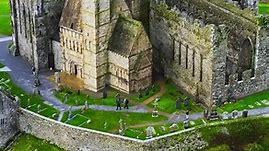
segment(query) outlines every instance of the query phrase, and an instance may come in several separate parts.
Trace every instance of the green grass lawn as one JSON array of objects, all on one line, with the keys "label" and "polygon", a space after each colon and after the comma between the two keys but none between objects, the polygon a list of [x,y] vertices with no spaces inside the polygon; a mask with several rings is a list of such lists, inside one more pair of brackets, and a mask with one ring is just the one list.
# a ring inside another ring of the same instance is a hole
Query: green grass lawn
[{"label": "green grass lawn", "polygon": [[[10,92],[12,95],[17,96],[20,98],[21,107],[22,107],[34,112],[39,113],[39,114],[50,118],[57,119],[59,112],[59,111],[52,107],[44,103],[44,101],[41,97],[36,95],[32,95],[27,93],[22,89],[12,82],[10,75],[6,72],[0,72],[0,82],[3,81],[7,81],[6,84],[0,83],[0,87]],[[54,114],[56,114],[55,118],[51,116]],[[40,106],[39,109],[38,111],[38,106]],[[38,112],[39,111],[41,112]]]},{"label": "green grass lawn", "polygon": [[[175,112],[182,113],[188,110],[192,113],[201,112],[203,112],[203,107],[199,105],[198,105],[192,100],[190,101],[189,108],[186,107],[182,101],[181,106],[181,108],[180,109],[176,109],[176,101],[179,97],[180,98],[183,100],[187,97],[177,88],[175,84],[170,81],[167,81],[166,84],[166,91],[164,95],[160,97],[160,100],[158,104],[158,109],[161,111],[169,113],[173,113]],[[148,106],[152,108],[153,108],[153,104],[149,104]]]},{"label": "green grass lawn", "polygon": [[234,103],[230,103],[222,106],[222,107],[219,108],[219,111],[222,112],[226,111],[227,112],[231,112],[235,110],[241,111],[245,109],[261,108],[269,106],[269,90],[267,90],[265,91],[259,92],[255,94],[251,95],[241,99]]},{"label": "green grass lawn", "polygon": [[[106,132],[115,133],[117,134],[119,127],[119,120],[122,119],[127,126],[130,126],[140,124],[145,124],[168,120],[166,119],[168,118],[161,116],[157,118],[153,118],[151,113],[140,113],[114,112],[102,111],[88,110],[83,112],[81,111],[76,111],[71,114],[74,115],[74,116],[72,120],[68,120],[68,116],[69,114],[67,111],[64,115],[62,121],[63,122],[76,126],[102,131]],[[106,121],[107,126],[105,129],[104,125]],[[87,122],[88,120],[92,121],[88,124]]]},{"label": "green grass lawn", "polygon": [[212,151],[230,151],[235,150],[252,151],[265,151],[269,149],[269,118],[261,117],[251,117],[253,118],[248,118],[236,120],[234,121],[230,121],[225,124],[223,124],[216,126],[204,127],[198,130],[202,133],[203,138],[209,143],[209,147],[205,150]]},{"label": "green grass lawn", "polygon": [[11,145],[10,149],[13,151],[64,151],[64,150],[56,146],[51,144],[48,142],[44,140],[42,140],[31,135],[26,134],[22,134],[15,142],[15,143]]},{"label": "green grass lawn", "polygon": [[269,1],[268,3],[260,2],[259,5],[259,13],[262,14],[269,14]]},{"label": "green grass lawn", "polygon": [[[65,94],[69,93],[68,97],[68,101],[66,102],[65,103],[69,105],[77,106],[81,105],[85,105],[85,101],[87,101],[89,105],[101,105],[116,106],[115,98],[118,92],[115,90],[110,90],[108,93],[108,97],[103,99],[97,98],[95,98],[91,96],[87,96],[86,94],[82,93],[78,94],[75,92],[69,89],[64,89],[64,90],[57,92],[54,94],[57,98],[63,102],[64,102],[64,98]],[[129,105],[131,106],[133,105],[131,101]]]},{"label": "green grass lawn", "polygon": [[0,12],[0,35],[6,35],[10,36],[12,32],[11,23],[10,13],[9,0],[1,0],[0,3],[0,9],[1,7]]}]

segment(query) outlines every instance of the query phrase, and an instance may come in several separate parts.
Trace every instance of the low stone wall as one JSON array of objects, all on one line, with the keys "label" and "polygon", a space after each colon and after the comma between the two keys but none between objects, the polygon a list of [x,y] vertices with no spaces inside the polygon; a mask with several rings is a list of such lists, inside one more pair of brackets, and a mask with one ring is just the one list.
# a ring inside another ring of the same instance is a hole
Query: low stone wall
[{"label": "low stone wall", "polygon": [[19,120],[20,126],[20,130],[26,133],[36,136],[36,137],[50,141],[54,143],[58,146],[63,148],[67,150],[76,151],[74,150],[81,151],[104,150],[102,151],[109,150],[125,151],[128,150],[143,150],[143,145],[142,141],[136,140],[131,139],[111,134],[82,128],[76,127],[52,120],[29,111],[21,108],[21,114]]},{"label": "low stone wall", "polygon": [[93,130],[81,128],[69,125],[56,121],[47,118],[27,110],[21,108],[21,114],[19,120],[20,126],[20,130],[24,132],[35,136],[39,138],[47,140],[55,144],[64,149],[74,151],[109,151],[113,150],[118,151],[146,151],[183,149],[184,150],[195,150],[200,149],[208,145],[202,138],[200,134],[194,131],[193,132],[194,128],[188,129],[184,131],[177,132],[147,140],[143,141],[143,140],[134,139],[117,135],[106,133]]}]

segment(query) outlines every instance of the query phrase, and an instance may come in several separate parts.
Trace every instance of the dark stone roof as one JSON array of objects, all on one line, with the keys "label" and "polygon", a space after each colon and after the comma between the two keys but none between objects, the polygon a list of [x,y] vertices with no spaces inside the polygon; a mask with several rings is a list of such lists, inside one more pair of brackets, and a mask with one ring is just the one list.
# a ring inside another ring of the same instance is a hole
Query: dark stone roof
[{"label": "dark stone roof", "polygon": [[81,4],[81,0],[67,0],[65,6],[63,10],[62,17],[60,22],[60,26],[62,26],[73,29],[80,32],[81,29],[80,24],[80,14]]},{"label": "dark stone roof", "polygon": [[123,17],[119,17],[118,21],[117,22],[111,38],[110,41],[109,46],[109,50],[123,56],[128,57],[129,57],[130,54],[133,48],[133,46],[135,42],[139,37],[141,32],[143,31],[143,27],[141,22],[129,18]]}]

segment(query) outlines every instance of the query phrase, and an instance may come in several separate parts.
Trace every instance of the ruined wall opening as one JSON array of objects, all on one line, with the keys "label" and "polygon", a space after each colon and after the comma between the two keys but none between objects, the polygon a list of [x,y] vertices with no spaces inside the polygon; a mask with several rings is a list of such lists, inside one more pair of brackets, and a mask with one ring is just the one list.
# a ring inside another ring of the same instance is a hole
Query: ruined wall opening
[{"label": "ruined wall opening", "polygon": [[[240,81],[242,80],[243,72],[247,70],[252,69],[253,71],[254,64],[253,66],[254,51],[252,43],[250,39],[248,38],[244,40],[241,46],[241,49],[238,56],[238,81]],[[255,72],[252,72],[252,75],[254,75],[253,73]]]}]

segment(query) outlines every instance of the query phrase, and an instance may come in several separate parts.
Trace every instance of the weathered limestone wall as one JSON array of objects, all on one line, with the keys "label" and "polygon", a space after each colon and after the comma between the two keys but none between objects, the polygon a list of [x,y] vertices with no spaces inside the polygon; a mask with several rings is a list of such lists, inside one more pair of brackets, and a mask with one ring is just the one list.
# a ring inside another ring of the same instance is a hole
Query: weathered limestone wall
[{"label": "weathered limestone wall", "polygon": [[254,66],[254,75],[251,69],[244,71],[242,76],[242,80],[238,80],[238,75],[237,73],[229,75],[229,80],[226,84],[225,81],[220,79],[225,79],[225,65],[228,63],[226,58],[228,52],[223,49],[216,52],[214,65],[215,77],[213,84],[214,85],[213,99],[217,101],[224,101],[232,99],[236,99],[244,97],[263,90],[268,89],[268,51],[269,43],[268,45],[269,39],[268,40],[269,33],[267,28],[261,27],[258,31],[257,38],[257,42],[254,46],[256,51],[253,59],[255,59]]},{"label": "weathered limestone wall", "polygon": [[[195,132],[193,133],[188,133],[189,131],[193,130],[192,128],[182,132],[178,132],[170,134],[149,140],[144,141],[125,137],[117,135],[106,133],[93,130],[76,127],[55,121],[41,116],[37,114],[24,109],[21,109],[20,119],[19,117],[20,129],[21,131],[49,141],[64,149],[72,151],[109,151],[113,150],[122,151],[140,151],[173,150],[179,149],[186,150],[194,150],[201,149],[208,144],[202,139],[201,135]],[[187,132],[187,134],[183,134],[183,132]]]},{"label": "weathered limestone wall", "polygon": [[61,43],[57,41],[52,41],[52,48],[54,56],[55,68],[55,69],[60,70],[64,69],[63,68],[64,63],[63,61],[63,57]]},{"label": "weathered limestone wall", "polygon": [[0,91],[0,149],[6,147],[7,144],[9,140],[13,138],[19,131],[18,122],[18,118],[17,111],[19,107],[19,103],[15,101],[15,99],[7,93],[1,90]]},{"label": "weathered limestone wall", "polygon": [[214,41],[213,37],[216,27],[213,25],[208,25],[204,26],[199,20],[194,20],[193,16],[187,16],[183,17],[184,13],[180,14],[180,10],[169,10],[167,4],[151,2],[150,27],[151,40],[154,50],[154,60],[155,68],[160,72],[164,72],[165,77],[170,78],[188,92],[197,96],[208,104],[211,100],[212,87],[212,65]]},{"label": "weathered limestone wall", "polygon": [[[64,0],[47,0],[43,1],[29,0],[12,0],[11,5],[12,3],[12,16],[14,35],[14,42],[20,54],[25,58],[38,69],[44,69],[49,67],[53,67],[53,57],[53,53],[51,49],[52,41],[54,40],[59,41],[59,29],[58,25],[60,18],[64,2]],[[49,55],[52,56],[51,63],[49,60]]]},{"label": "weathered limestone wall", "polygon": [[109,83],[111,86],[112,87],[125,92],[129,93],[130,89],[129,80],[130,82],[129,71],[129,65],[128,58],[125,57],[115,53],[116,52],[108,51],[108,59],[109,65],[108,69],[109,75]]},{"label": "weathered limestone wall", "polygon": [[121,151],[134,150],[143,150],[143,143],[136,141],[132,139],[128,139],[118,136],[110,134],[82,128],[80,128],[68,125],[46,118],[39,115],[23,109],[21,109],[20,122],[20,130],[27,133],[31,134],[35,136],[52,142],[59,146],[67,150],[75,151],[76,150],[86,151],[101,150],[105,151],[106,150],[117,150]]}]

